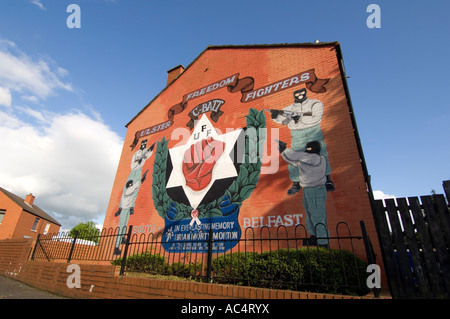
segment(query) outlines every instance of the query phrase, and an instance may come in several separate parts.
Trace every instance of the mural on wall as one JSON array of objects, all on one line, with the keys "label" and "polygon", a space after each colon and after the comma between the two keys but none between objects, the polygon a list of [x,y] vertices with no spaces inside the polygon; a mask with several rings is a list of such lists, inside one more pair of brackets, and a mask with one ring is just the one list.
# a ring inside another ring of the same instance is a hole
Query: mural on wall
[{"label": "mural on wall", "polygon": [[[121,198],[118,210],[115,212],[114,217],[119,218],[118,226],[121,233],[128,225],[129,217],[134,214],[134,209],[135,203],[140,187],[145,180],[148,170],[143,175],[142,173],[143,167],[147,159],[148,159],[153,155],[154,144],[147,148],[148,139],[141,140],[140,148],[133,154],[131,162],[131,169],[125,185],[123,189]],[[124,243],[125,236],[122,235],[117,237],[115,245],[114,254],[121,254],[120,245]]]},{"label": "mural on wall", "polygon": [[325,203],[328,191],[335,191],[335,186],[330,177],[331,171],[326,144],[324,140],[320,124],[322,119],[324,107],[321,101],[307,98],[307,88],[303,88],[293,92],[294,102],[281,110],[270,110],[272,121],[289,127],[291,138],[291,148],[286,149],[287,142],[278,141],[281,155],[288,163],[289,178],[293,183],[287,192],[287,196],[292,196],[304,188],[303,195],[303,205],[306,215],[306,227],[311,237],[307,244],[327,245],[329,236]]},{"label": "mural on wall", "polygon": [[[238,219],[240,208],[243,201],[249,197],[255,188],[260,175],[261,160],[258,156],[258,147],[263,147],[264,137],[259,134],[257,130],[265,128],[265,118],[263,113],[251,108],[246,118],[246,127],[222,134],[218,133],[207,116],[203,115],[194,127],[187,143],[168,149],[167,142],[164,138],[157,146],[153,171],[153,198],[156,209],[165,222],[165,226],[163,235],[164,249],[173,252],[180,252],[194,249],[199,252],[208,248],[203,245],[197,246],[191,240],[206,240],[212,233],[213,239],[226,240],[216,242],[212,248],[216,252],[227,251],[237,243],[241,235],[241,229]],[[246,134],[250,130],[255,134]],[[264,151],[260,149],[260,154]]]},{"label": "mural on wall", "polygon": [[[294,102],[281,110],[270,110],[272,121],[285,125],[289,128],[291,136],[291,148],[295,151],[305,151],[307,142],[318,141],[321,147],[320,154],[325,157],[326,163],[326,167],[327,189],[331,191],[335,189],[330,177],[331,169],[328,159],[328,154],[326,145],[323,136],[320,124],[323,114],[324,107],[322,101],[307,98],[307,90],[304,88],[293,92]],[[292,195],[296,193],[301,189],[298,170],[293,164],[289,164],[289,177],[293,183],[292,187],[288,190],[288,195]]]},{"label": "mural on wall", "polygon": [[[306,220],[309,233],[321,237],[323,233],[314,231],[318,223],[326,224],[325,200],[327,191],[335,190],[330,177],[331,170],[328,160],[328,155],[320,125],[323,113],[323,105],[321,101],[307,98],[307,89],[315,93],[325,93],[328,80],[316,78],[314,68],[255,89],[253,77],[239,78],[239,74],[232,75],[184,95],[181,102],[170,108],[165,122],[137,131],[133,142],[130,146],[132,152],[141,140],[140,148],[133,155],[130,174],[122,193],[121,202],[115,216],[120,217],[119,227],[127,226],[130,215],[134,213],[134,205],[140,186],[150,177],[142,173],[144,162],[154,155],[151,194],[143,194],[152,198],[154,207],[164,224],[162,240],[164,249],[170,252],[184,252],[194,250],[200,253],[208,249],[204,241],[213,236],[213,252],[225,252],[237,244],[242,233],[238,218],[242,204],[255,191],[260,176],[266,136],[266,114],[283,129],[290,129],[291,141],[279,141],[279,148],[282,158],[289,163],[288,170],[292,185],[285,196],[291,196],[304,188],[303,204],[307,215]],[[242,105],[260,98],[285,91],[293,94],[294,103],[275,109],[248,109],[248,113],[240,119],[235,119],[234,124],[241,123],[239,129],[228,129],[223,133],[215,125],[223,122],[224,107],[227,103],[223,96],[193,105],[194,99],[206,96],[225,87],[229,93],[240,93]],[[163,135],[147,149],[147,142],[155,132]],[[189,120],[182,123],[175,118],[185,110]],[[116,249],[119,254],[122,238],[117,238]],[[180,141],[169,148],[169,142]],[[306,88],[296,89],[302,83]],[[170,134],[163,132],[171,127]]]}]

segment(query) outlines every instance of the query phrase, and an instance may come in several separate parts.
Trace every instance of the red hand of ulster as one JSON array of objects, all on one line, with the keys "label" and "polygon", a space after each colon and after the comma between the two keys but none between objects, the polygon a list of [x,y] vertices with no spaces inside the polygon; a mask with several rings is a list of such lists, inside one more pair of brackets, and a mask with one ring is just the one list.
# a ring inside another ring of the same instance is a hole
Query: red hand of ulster
[{"label": "red hand of ulster", "polygon": [[209,137],[191,145],[191,147],[185,151],[182,167],[182,171],[186,181],[186,185],[194,191],[200,191],[206,188],[209,184],[211,182],[213,169],[217,161],[224,151],[225,143],[221,141],[215,140],[211,137]]}]

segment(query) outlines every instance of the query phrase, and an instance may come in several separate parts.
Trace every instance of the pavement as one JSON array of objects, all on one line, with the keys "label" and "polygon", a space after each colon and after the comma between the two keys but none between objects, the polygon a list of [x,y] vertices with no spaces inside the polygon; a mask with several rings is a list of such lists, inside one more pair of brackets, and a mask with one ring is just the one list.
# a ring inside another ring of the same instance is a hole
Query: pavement
[{"label": "pavement", "polygon": [[0,275],[0,299],[69,299],[69,298],[61,296],[30,286],[19,281],[11,278]]}]

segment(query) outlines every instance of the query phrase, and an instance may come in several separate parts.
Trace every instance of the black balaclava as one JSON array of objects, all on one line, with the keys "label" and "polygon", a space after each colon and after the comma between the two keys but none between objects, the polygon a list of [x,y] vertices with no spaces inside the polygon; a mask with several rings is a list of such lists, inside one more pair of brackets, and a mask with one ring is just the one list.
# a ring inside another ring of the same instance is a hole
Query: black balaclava
[{"label": "black balaclava", "polygon": [[[298,90],[294,91],[293,96],[294,94],[295,103],[301,103],[307,99],[307,90],[305,88]],[[299,97],[295,96],[297,95],[300,94],[300,96]]]},{"label": "black balaclava", "polygon": [[128,188],[132,186],[133,186],[133,181],[132,180],[128,180],[126,184],[126,188]]},{"label": "black balaclava", "polygon": [[140,149],[142,150],[146,148],[147,144],[147,139],[141,141]]},{"label": "black balaclava", "polygon": [[307,143],[305,152],[310,153],[314,153],[319,155],[320,154],[321,146],[319,142],[317,141],[314,141]]}]

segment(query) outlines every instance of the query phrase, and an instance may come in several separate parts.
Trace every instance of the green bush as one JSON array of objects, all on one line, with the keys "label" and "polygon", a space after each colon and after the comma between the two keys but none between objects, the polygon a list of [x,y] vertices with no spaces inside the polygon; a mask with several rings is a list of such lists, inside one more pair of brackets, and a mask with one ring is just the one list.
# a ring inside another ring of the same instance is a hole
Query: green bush
[{"label": "green bush", "polygon": [[[165,261],[164,257],[158,254],[152,254],[148,251],[143,253],[138,254],[134,254],[127,257],[126,262],[126,270],[130,272],[159,273],[167,273],[168,265]],[[121,266],[123,258],[122,257],[110,262],[114,265]]]},{"label": "green bush", "polygon": [[259,287],[333,293],[357,295],[366,295],[369,291],[365,283],[367,263],[348,251],[332,250],[321,248],[302,248],[297,250],[280,249],[276,251],[260,253],[242,252],[223,255],[213,260],[212,265],[213,278],[216,282],[242,284]]},{"label": "green bush", "polygon": [[[199,275],[202,270],[202,263],[197,261],[189,262],[174,262],[170,264],[166,262],[165,258],[159,254],[152,254],[148,252],[130,255],[126,260],[126,271],[131,272],[149,273],[158,274],[169,274],[177,276],[188,277]],[[110,262],[114,265],[121,266],[123,258],[122,257]]]},{"label": "green bush", "polygon": [[[232,284],[245,285],[268,288],[355,295],[364,295],[370,292],[365,283],[367,275],[366,271],[367,263],[348,251],[320,248],[301,248],[297,250],[282,249],[260,253],[248,252],[239,252],[222,255],[212,260],[211,270],[214,282]],[[168,263],[162,255],[146,253],[135,254],[128,257],[126,263],[126,271],[157,274],[163,275],[167,274],[185,277],[201,277],[203,264],[197,261]],[[122,257],[110,263],[121,266]]]},{"label": "green bush", "polygon": [[168,267],[168,271],[169,273],[177,276],[188,277],[193,277],[198,276],[201,274],[203,266],[202,263],[198,262],[185,263],[183,262],[175,262]]}]

